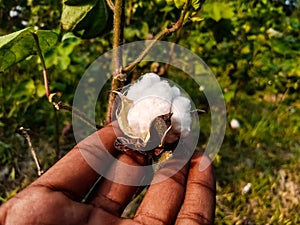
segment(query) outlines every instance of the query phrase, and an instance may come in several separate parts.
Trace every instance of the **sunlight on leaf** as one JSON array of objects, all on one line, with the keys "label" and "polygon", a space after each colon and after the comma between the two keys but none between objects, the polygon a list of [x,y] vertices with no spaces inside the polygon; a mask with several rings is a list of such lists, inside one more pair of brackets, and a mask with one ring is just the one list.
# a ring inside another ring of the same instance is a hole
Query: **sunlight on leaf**
[{"label": "sunlight on leaf", "polygon": [[110,17],[109,12],[107,8],[105,0],[89,0],[83,4],[80,2],[72,0],[73,1],[65,1],[63,7],[62,18],[61,20],[63,29],[67,31],[73,31],[75,35],[84,38],[92,38],[96,37],[101,34],[105,33],[105,32],[111,25],[110,21],[108,21]]},{"label": "sunlight on leaf", "polygon": [[230,19],[234,16],[234,12],[232,7],[228,3],[222,2],[215,2],[211,3],[207,3],[204,8],[204,9],[208,16],[218,22],[219,20],[224,19]]},{"label": "sunlight on leaf", "polygon": [[185,0],[174,0],[174,1],[176,8],[180,9],[181,8],[182,8],[185,3]]},{"label": "sunlight on leaf", "polygon": [[76,5],[72,4],[68,5],[66,4],[70,1],[65,1],[63,7],[62,16],[61,20],[62,26],[64,30],[69,31],[73,30],[80,21],[84,19],[84,18],[88,13],[96,4],[97,1],[95,0],[90,0],[92,1],[87,1],[85,5],[82,5],[80,2],[80,5]]},{"label": "sunlight on leaf", "polygon": [[34,32],[38,36],[39,40],[40,47],[44,53],[52,48],[56,44],[58,40],[58,36],[55,32],[51,31],[42,30],[36,31],[30,27],[25,29],[0,37],[0,51],[1,49],[0,58],[0,72],[3,71],[14,64],[19,62],[23,60],[27,57],[31,55],[37,54],[37,48],[35,40],[33,34]]}]

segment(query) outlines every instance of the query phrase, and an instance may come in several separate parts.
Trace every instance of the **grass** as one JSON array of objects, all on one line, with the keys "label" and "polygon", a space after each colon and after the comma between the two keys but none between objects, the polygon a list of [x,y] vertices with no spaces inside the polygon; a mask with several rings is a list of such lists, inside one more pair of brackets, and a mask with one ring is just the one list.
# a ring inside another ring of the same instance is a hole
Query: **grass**
[{"label": "grass", "polygon": [[[300,209],[300,176],[299,172],[300,166],[300,129],[296,122],[300,123],[299,108],[294,109],[290,112],[289,105],[282,102],[274,105],[267,102],[261,102],[249,97],[242,99],[238,102],[249,102],[247,107],[237,108],[238,112],[233,117],[238,115],[242,121],[242,125],[239,131],[228,130],[225,142],[222,147],[217,158],[214,163],[217,182],[217,200],[216,219],[215,224],[300,224],[300,218],[299,213]],[[247,193],[243,193],[243,188],[249,183],[251,184],[251,188]],[[229,118],[230,116],[235,113],[229,113]]]},{"label": "grass", "polygon": [[[258,100],[255,96],[242,96],[228,107],[228,119],[237,118],[241,123],[241,127],[238,131],[227,128],[225,140],[214,162],[215,171],[217,182],[217,203],[215,224],[300,224],[300,172],[300,125],[299,108],[295,107],[291,110],[291,104],[287,102],[276,104]],[[37,177],[36,169],[24,139],[15,133],[2,130],[2,145],[8,158],[1,166],[1,172],[0,201],[3,202],[7,200]],[[48,167],[54,162],[55,150],[49,141],[49,136],[43,135],[38,137],[32,136],[32,140],[44,168]],[[247,193],[243,193],[243,189],[249,182],[252,186]]]}]

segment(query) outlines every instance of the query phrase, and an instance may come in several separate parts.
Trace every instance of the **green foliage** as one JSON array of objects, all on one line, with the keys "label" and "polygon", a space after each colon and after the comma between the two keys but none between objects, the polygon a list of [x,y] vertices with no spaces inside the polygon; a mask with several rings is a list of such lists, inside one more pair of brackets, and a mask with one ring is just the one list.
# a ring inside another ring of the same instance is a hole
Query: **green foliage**
[{"label": "green foliage", "polygon": [[[298,213],[300,200],[298,194],[300,179],[299,175],[300,119],[299,85],[300,79],[300,15],[299,2],[293,1],[288,5],[283,1],[268,1],[264,0],[248,1],[230,1],[226,0],[210,1],[192,0],[189,12],[185,19],[185,26],[181,31],[168,36],[165,40],[178,43],[186,47],[198,55],[206,62],[217,78],[224,93],[227,108],[228,124],[224,143],[215,161],[217,184],[217,199],[216,224],[298,224],[300,220]],[[47,67],[51,90],[56,93],[59,99],[71,105],[76,85],[90,63],[112,47],[112,35],[110,31],[112,24],[111,12],[104,0],[66,0],[62,4],[52,0],[41,1],[20,1],[24,11],[16,18],[9,18],[9,11],[17,6],[15,1],[2,1],[0,5],[3,19],[0,30],[1,34],[10,34],[0,38],[0,161],[1,171],[8,171],[0,174],[7,186],[0,186],[2,201],[4,201],[29,182],[27,176],[35,177],[34,166],[22,172],[31,162],[24,139],[14,132],[19,125],[31,128],[34,145],[41,149],[40,158],[46,168],[56,160],[55,141],[59,136],[62,154],[70,148],[70,142],[66,142],[61,136],[71,118],[70,114],[54,111],[44,96],[41,61],[35,56],[37,49],[33,34],[37,34]],[[124,42],[153,38],[160,31],[173,25],[179,17],[185,1],[177,0],[163,0],[145,1],[132,0],[126,1]],[[197,108],[206,110],[206,114],[200,115],[201,131],[198,149],[203,149],[210,134],[210,113],[205,96],[198,85],[175,68],[170,67],[167,77],[182,86],[193,99]],[[104,119],[110,84],[107,83],[101,93],[96,108],[99,124]],[[149,71],[151,63],[142,63],[129,76],[129,78]],[[229,123],[231,119],[237,119],[240,123],[240,129],[232,129]],[[253,185],[248,193],[243,194],[242,189],[248,182]],[[22,26],[22,20],[28,21],[28,26],[38,28],[38,30]],[[60,23],[64,29],[60,31]]]},{"label": "green foliage", "polygon": [[109,21],[111,15],[107,8],[105,0],[91,0],[83,2],[81,1],[73,1],[67,0],[64,1],[61,21],[63,29],[67,31],[72,31],[78,36],[84,38],[93,38],[104,34],[111,26],[111,21]]},{"label": "green foliage", "polygon": [[222,19],[232,19],[232,18],[234,15],[234,10],[230,3],[223,2],[217,1],[207,1],[203,10],[204,16],[205,14],[207,18],[210,18],[217,22],[221,20]]},{"label": "green foliage", "polygon": [[55,32],[51,31],[47,31],[41,30],[36,31],[32,28],[27,28],[22,30],[0,37],[0,52],[1,50],[0,59],[0,72],[2,72],[9,67],[14,64],[23,60],[29,56],[35,54],[37,54],[38,50],[36,40],[34,34],[38,39],[39,45],[42,50],[42,54],[54,47],[58,40],[58,36]]}]

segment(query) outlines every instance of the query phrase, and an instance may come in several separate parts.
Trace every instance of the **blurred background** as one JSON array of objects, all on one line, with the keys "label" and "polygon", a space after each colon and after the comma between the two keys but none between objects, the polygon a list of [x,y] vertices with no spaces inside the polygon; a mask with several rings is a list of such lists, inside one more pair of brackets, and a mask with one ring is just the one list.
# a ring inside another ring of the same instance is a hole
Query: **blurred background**
[{"label": "blurred background", "polygon": [[[201,1],[201,9],[189,14],[183,28],[168,36],[164,40],[174,42],[187,48],[202,58],[215,75],[222,89],[227,109],[227,126],[223,145],[214,161],[215,173],[217,181],[217,193],[216,224],[300,224],[300,218],[300,94],[300,2],[296,0],[265,0],[243,1],[211,0]],[[46,98],[43,82],[41,61],[38,56],[32,55],[0,72],[0,202],[4,202],[39,176],[27,142],[19,127],[25,128],[42,167],[45,171],[75,145],[71,124],[71,113],[63,110],[56,111]],[[36,30],[50,30],[58,34],[58,41],[54,48],[44,54],[51,91],[63,102],[71,106],[77,84],[87,68],[99,56],[112,48],[112,28],[111,14],[108,7],[106,19],[102,21],[102,33],[92,33],[92,22],[95,18],[85,21],[85,30],[71,33],[62,30],[61,24],[66,17],[62,17],[63,2],[52,0],[0,0],[0,36],[5,35],[31,26]],[[152,38],[160,31],[176,22],[180,15],[179,1],[165,0],[126,0],[124,43]],[[139,74],[151,71],[156,72],[180,85],[192,98],[197,108],[203,109],[207,112],[200,115],[201,134],[198,148],[203,150],[210,134],[210,114],[203,88],[185,74],[171,67],[154,62],[140,64],[129,76],[128,82],[135,79]],[[100,126],[104,124],[110,85],[109,81],[98,98],[96,120]],[[0,57],[5,49],[0,43]]]}]

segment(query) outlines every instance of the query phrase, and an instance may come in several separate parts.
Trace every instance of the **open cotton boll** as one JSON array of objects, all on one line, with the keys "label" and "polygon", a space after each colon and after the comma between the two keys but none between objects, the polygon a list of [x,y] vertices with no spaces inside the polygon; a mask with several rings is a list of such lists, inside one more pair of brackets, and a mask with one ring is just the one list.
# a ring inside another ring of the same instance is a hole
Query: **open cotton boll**
[{"label": "open cotton boll", "polygon": [[140,97],[145,95],[144,91],[150,88],[151,88],[155,83],[160,82],[160,77],[157,75],[153,73],[148,73],[143,76],[142,77],[142,78],[132,85],[130,87],[126,95],[129,99],[134,100],[139,99]]},{"label": "open cotton boll", "polygon": [[[190,109],[191,111],[191,104],[188,98],[181,96],[181,92],[179,88],[175,86],[171,86],[167,80],[163,80],[157,75],[153,73],[147,73],[141,77],[138,81],[130,86],[124,94],[123,101],[125,97],[129,105],[123,108],[117,117],[120,125],[123,125],[124,133],[131,137],[136,138],[138,137],[145,142],[149,141],[150,128],[152,123],[157,117],[171,113],[172,113],[171,120],[171,124],[173,133],[169,135],[173,136],[172,140],[176,141],[181,135],[185,136],[190,132],[191,118]],[[127,129],[129,133],[125,133]]]},{"label": "open cotton boll", "polygon": [[178,95],[179,97],[181,93],[180,92],[179,88],[174,86],[172,87],[173,99],[175,99]]},{"label": "open cotton boll", "polygon": [[175,130],[181,133],[181,134],[184,138],[190,131],[191,121],[191,113],[190,115],[191,105],[190,101],[188,98],[181,96],[179,96],[175,98],[172,103],[172,109],[173,114],[171,118],[171,122],[174,130]]},{"label": "open cotton boll", "polygon": [[171,104],[171,102],[159,97],[155,96],[148,96],[150,97],[145,97],[138,101],[134,103],[133,107],[129,110],[128,115],[127,117],[129,126],[133,129],[134,129],[137,134],[142,137],[145,137],[147,134],[152,121],[157,117],[162,115],[167,114],[170,112]]}]

